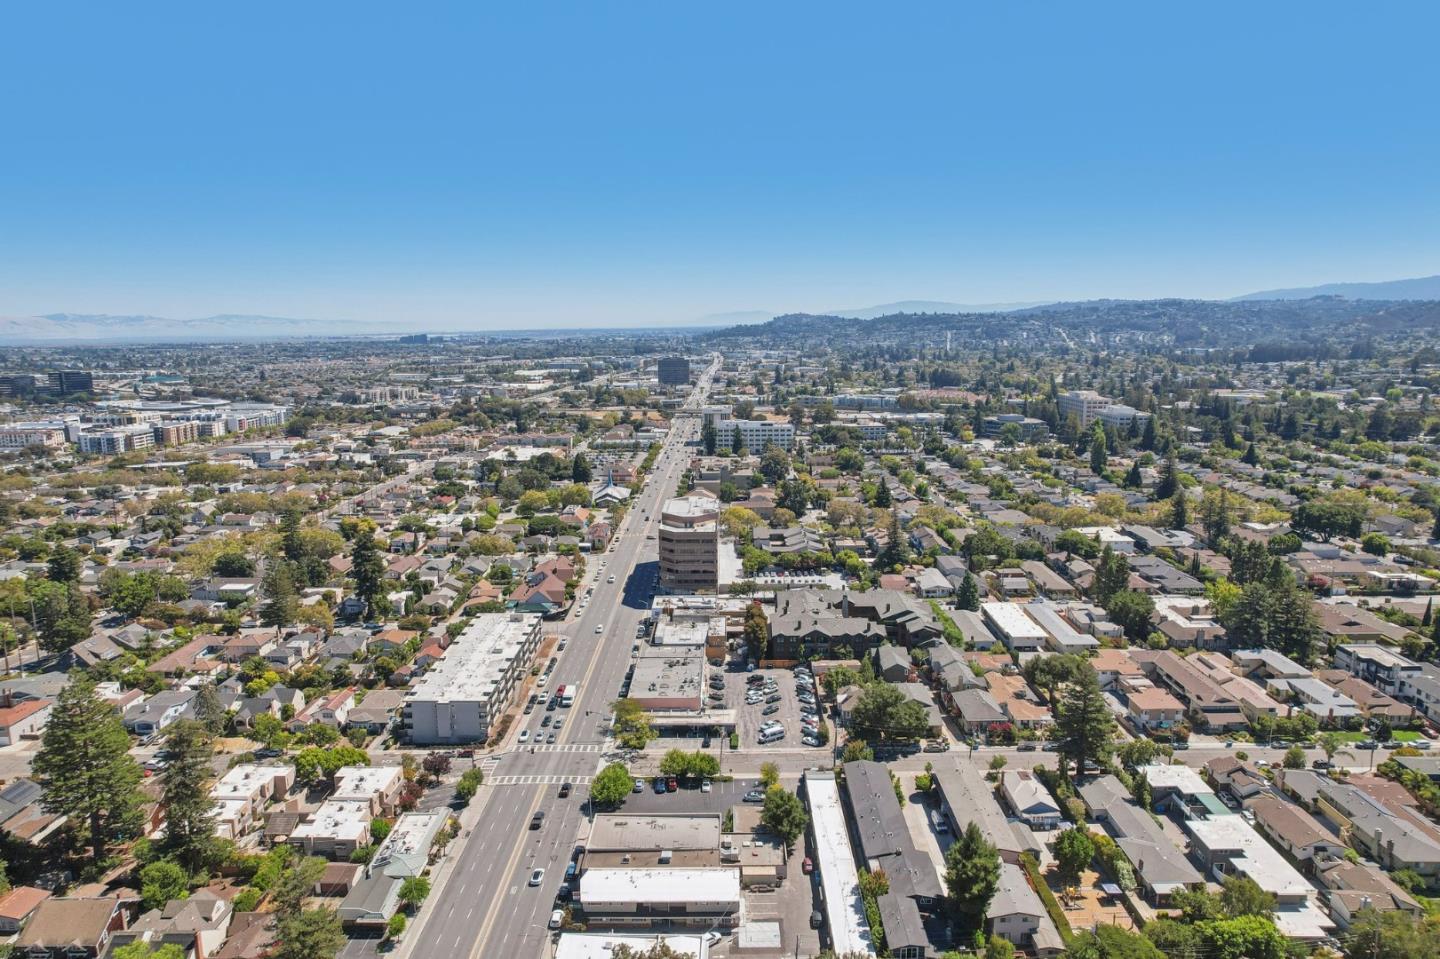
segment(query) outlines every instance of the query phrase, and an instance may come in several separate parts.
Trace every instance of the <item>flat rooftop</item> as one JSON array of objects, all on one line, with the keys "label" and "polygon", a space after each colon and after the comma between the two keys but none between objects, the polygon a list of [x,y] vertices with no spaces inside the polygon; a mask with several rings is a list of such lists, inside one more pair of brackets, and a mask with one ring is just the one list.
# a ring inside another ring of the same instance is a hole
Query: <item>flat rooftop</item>
[{"label": "flat rooftop", "polygon": [[487,702],[515,659],[528,644],[540,621],[540,616],[493,613],[477,615],[446,651],[445,655],[418,679],[407,695],[407,699],[435,702]]},{"label": "flat rooftop", "polygon": [[596,816],[587,847],[588,852],[639,850],[717,850],[721,839],[721,817],[713,814],[687,815],[655,815],[603,814]]}]

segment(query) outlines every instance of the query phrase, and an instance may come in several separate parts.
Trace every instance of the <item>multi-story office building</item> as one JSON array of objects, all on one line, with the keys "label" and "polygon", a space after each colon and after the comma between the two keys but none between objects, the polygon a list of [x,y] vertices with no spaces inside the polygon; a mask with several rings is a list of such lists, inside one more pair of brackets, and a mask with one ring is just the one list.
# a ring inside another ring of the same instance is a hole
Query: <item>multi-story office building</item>
[{"label": "multi-story office building", "polygon": [[1031,442],[1042,439],[1048,434],[1048,426],[1044,421],[1016,413],[1004,413],[985,417],[982,422],[981,432],[984,437],[991,439],[999,439],[1008,425],[1013,424],[1020,430],[1020,437],[1023,442]]},{"label": "multi-story office building", "polygon": [[1107,407],[1113,405],[1110,399],[1093,390],[1071,390],[1058,396],[1058,409],[1062,420],[1072,415],[1077,418],[1082,428],[1087,427],[1099,417],[1101,411]]},{"label": "multi-story office building", "polygon": [[406,695],[403,722],[412,743],[429,745],[482,742],[490,737],[491,727],[509,705],[528,670],[541,638],[541,616],[499,613],[477,615],[434,666],[419,679]]},{"label": "multi-story office building", "polygon": [[658,538],[660,578],[661,588],[677,592],[692,592],[717,589],[719,574],[719,500],[706,495],[692,494],[667,500],[662,508]]},{"label": "multi-story office building", "polygon": [[690,379],[690,366],[688,358],[676,356],[662,358],[658,361],[657,372],[658,382],[662,385],[683,385],[688,383]]},{"label": "multi-story office building", "polygon": [[1110,404],[1099,411],[1098,419],[1107,426],[1118,429],[1127,429],[1137,421],[1142,425],[1151,415],[1124,404]]},{"label": "multi-story office building", "polygon": [[758,453],[771,444],[788,451],[794,446],[795,428],[791,423],[778,421],[721,419],[716,429],[717,448],[723,450],[733,448],[736,430],[740,433],[741,442],[746,450]]},{"label": "multi-story office building", "polygon": [[63,395],[93,392],[93,378],[91,373],[87,371],[71,370],[60,370],[47,373],[47,392],[57,395]]}]

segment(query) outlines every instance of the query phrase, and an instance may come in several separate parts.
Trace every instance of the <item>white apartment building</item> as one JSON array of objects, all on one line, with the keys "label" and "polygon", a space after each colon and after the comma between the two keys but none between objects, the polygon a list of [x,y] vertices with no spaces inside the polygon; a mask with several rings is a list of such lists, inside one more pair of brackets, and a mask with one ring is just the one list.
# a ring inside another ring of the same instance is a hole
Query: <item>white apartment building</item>
[{"label": "white apartment building", "polygon": [[490,726],[509,705],[528,670],[541,638],[541,616],[497,613],[476,616],[435,665],[419,679],[406,695],[403,724],[412,743],[430,745],[482,742],[490,737]]},{"label": "white apartment building", "polygon": [[735,434],[738,430],[745,449],[757,454],[772,444],[788,451],[794,446],[795,428],[792,423],[763,420],[739,420],[721,419],[716,427],[717,449],[727,450],[733,447]]},{"label": "white apartment building", "polygon": [[66,438],[64,425],[59,423],[13,423],[0,426],[0,449],[18,449],[32,447],[58,448],[64,445]]},{"label": "white apartment building", "polygon": [[1144,423],[1151,415],[1124,404],[1111,404],[1099,410],[1098,417],[1103,424],[1118,429],[1127,429],[1135,422]]},{"label": "white apartment building", "polygon": [[106,430],[82,432],[78,437],[77,445],[80,452],[86,454],[112,455],[120,453],[152,448],[155,444],[153,429],[149,424],[135,424]]},{"label": "white apartment building", "polygon": [[209,794],[214,803],[215,829],[217,836],[228,839],[238,839],[259,823],[265,804],[272,799],[285,797],[295,780],[296,772],[293,765],[266,765],[244,763],[234,766],[215,782]]}]

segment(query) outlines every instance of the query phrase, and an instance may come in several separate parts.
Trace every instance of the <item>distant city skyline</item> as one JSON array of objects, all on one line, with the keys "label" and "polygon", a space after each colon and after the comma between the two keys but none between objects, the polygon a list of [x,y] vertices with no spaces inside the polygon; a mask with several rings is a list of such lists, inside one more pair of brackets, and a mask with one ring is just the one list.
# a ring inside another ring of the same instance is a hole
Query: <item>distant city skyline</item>
[{"label": "distant city skyline", "polygon": [[7,55],[0,59],[8,148],[0,154],[0,318],[69,312],[193,317],[256,314],[434,329],[682,325],[725,314],[858,308],[911,299],[975,304],[1169,296],[1223,299],[1262,290],[1440,274],[1440,196],[1430,48],[1440,9],[1418,1],[1366,8],[1325,2],[1304,5],[1219,3],[1197,11],[1136,3],[989,7],[925,4],[885,10],[854,4],[481,7],[457,4],[414,10],[332,4],[67,9],[34,4],[9,11]]}]

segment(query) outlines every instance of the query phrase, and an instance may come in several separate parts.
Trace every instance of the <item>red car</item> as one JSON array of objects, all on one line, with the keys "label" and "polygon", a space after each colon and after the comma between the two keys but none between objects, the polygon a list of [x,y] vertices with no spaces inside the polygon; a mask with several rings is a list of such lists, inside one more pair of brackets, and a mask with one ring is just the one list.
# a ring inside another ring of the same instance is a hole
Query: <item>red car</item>
[{"label": "red car", "polygon": [[813,861],[809,857],[805,857],[802,862],[802,872],[807,875],[812,873],[814,869]]},{"label": "red car", "polygon": [[676,778],[672,776],[666,779],[666,787],[668,792],[674,792],[678,790],[678,783]]}]

